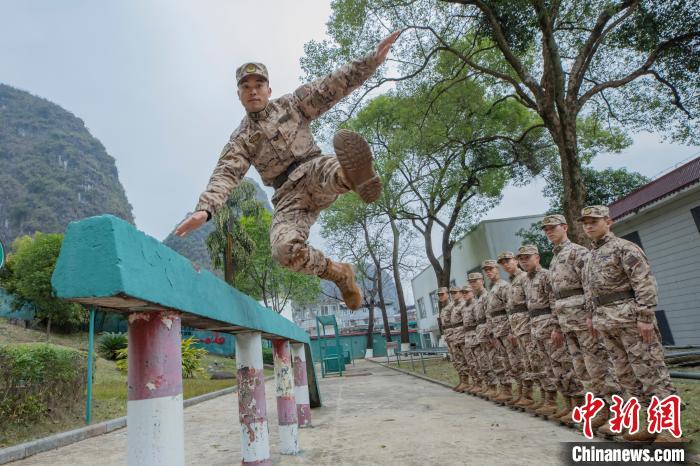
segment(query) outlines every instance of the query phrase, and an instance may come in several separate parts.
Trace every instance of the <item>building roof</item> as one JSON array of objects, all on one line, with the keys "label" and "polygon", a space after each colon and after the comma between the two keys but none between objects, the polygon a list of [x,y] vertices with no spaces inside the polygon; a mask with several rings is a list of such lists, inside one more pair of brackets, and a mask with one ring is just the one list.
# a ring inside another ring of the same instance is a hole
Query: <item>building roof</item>
[{"label": "building roof", "polygon": [[649,205],[663,198],[676,193],[700,181],[700,156],[691,161],[641,187],[633,191],[626,196],[621,198],[609,205],[611,219],[615,220],[637,211],[641,208]]}]

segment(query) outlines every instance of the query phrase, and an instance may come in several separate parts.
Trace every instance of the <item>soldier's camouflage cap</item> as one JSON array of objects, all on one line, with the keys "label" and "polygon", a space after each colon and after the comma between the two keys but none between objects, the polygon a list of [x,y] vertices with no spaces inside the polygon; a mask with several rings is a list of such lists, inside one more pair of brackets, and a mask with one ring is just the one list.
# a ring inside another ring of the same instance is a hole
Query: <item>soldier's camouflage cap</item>
[{"label": "soldier's camouflage cap", "polygon": [[484,269],[490,267],[497,267],[497,261],[490,259],[488,260],[484,260],[481,265],[481,268]]},{"label": "soldier's camouflage cap", "polygon": [[483,281],[483,277],[482,273],[478,272],[468,273],[468,279],[469,281],[473,280],[477,280],[482,279]]},{"label": "soldier's camouflage cap", "polygon": [[437,292],[439,293],[437,294],[443,294],[448,293],[448,288],[446,287],[440,287]]},{"label": "soldier's camouflage cap", "polygon": [[516,256],[527,255],[539,254],[538,248],[534,245],[522,245],[518,250]]},{"label": "soldier's camouflage cap", "polygon": [[581,216],[576,220],[581,221],[586,217],[600,218],[604,218],[609,217],[609,208],[605,206],[601,205],[595,205],[593,206],[588,206],[582,209]]},{"label": "soldier's camouflage cap", "polygon": [[471,292],[473,291],[471,287],[467,285],[466,285],[462,287],[461,290],[463,293],[466,292]]},{"label": "soldier's camouflage cap", "polygon": [[244,63],[244,64],[237,68],[236,73],[236,78],[237,84],[240,84],[241,80],[248,76],[253,75],[261,76],[262,77],[269,82],[269,78],[268,71],[265,65],[261,63],[253,62]]},{"label": "soldier's camouflage cap", "polygon": [[499,264],[504,260],[510,259],[514,259],[515,257],[514,253],[510,251],[503,251],[505,252],[501,252],[498,256],[497,261]]},{"label": "soldier's camouflage cap", "polygon": [[460,287],[454,286],[453,285],[450,289],[450,293],[456,293],[461,291]]},{"label": "soldier's camouflage cap", "polygon": [[548,215],[544,217],[540,224],[540,228],[547,226],[554,226],[562,224],[568,224],[564,216],[559,214],[554,214],[552,215]]}]

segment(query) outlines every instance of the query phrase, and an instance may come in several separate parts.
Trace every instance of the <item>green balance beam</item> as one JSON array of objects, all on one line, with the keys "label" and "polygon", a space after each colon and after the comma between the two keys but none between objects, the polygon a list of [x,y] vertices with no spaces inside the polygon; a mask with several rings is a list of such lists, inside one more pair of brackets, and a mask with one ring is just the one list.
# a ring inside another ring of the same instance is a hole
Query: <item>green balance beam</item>
[{"label": "green balance beam", "polygon": [[267,339],[281,338],[305,344],[311,406],[315,407],[321,404],[309,343],[309,335],[297,325],[230,286],[207,270],[197,268],[187,259],[155,239],[138,230],[127,222],[111,215],[103,215],[69,223],[52,279],[53,292],[57,297],[121,313],[175,310],[182,312],[182,324],[190,327],[233,334],[249,331],[259,331]]}]

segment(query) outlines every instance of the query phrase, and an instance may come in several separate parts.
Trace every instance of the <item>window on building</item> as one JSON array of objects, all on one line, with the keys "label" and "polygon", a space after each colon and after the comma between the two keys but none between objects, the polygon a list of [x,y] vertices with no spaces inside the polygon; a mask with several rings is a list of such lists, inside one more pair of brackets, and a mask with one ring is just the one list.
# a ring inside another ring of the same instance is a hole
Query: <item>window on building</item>
[{"label": "window on building", "polygon": [[432,308],[432,313],[433,315],[437,315],[439,311],[437,295],[437,290],[436,290],[430,293],[431,306]]},{"label": "window on building", "polygon": [[453,287],[457,286],[456,285],[456,280],[454,279],[453,278],[450,282],[450,286]]},{"label": "window on building", "polygon": [[420,319],[423,319],[427,317],[425,309],[424,297],[423,299],[422,297],[417,300],[417,304],[419,316]]},{"label": "window on building", "polygon": [[694,221],[699,232],[700,232],[700,206],[698,206],[691,209],[691,213],[693,217]]},{"label": "window on building", "polygon": [[636,244],[641,248],[643,249],[643,247],[639,233],[635,231],[622,236],[620,237],[622,238],[632,242]]}]

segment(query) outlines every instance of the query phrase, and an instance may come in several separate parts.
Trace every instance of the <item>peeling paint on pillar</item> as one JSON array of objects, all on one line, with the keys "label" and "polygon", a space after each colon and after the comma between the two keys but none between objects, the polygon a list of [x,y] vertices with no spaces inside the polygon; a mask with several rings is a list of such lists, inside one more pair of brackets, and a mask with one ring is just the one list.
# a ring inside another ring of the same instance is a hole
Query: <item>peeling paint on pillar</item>
[{"label": "peeling paint on pillar", "polygon": [[294,389],[298,422],[298,426],[302,428],[311,426],[311,414],[309,398],[306,359],[304,345],[299,343],[293,343],[291,347],[293,357]]},{"label": "peeling paint on pillar", "polygon": [[236,353],[238,389],[239,416],[241,439],[242,465],[270,465],[269,437],[262,356],[262,345],[261,334],[257,332],[236,334]]},{"label": "peeling paint on pillar", "polygon": [[179,313],[170,311],[138,313],[129,314],[128,391],[127,423],[129,427],[127,431],[128,441],[128,465],[184,465],[184,434],[181,359],[181,322]]},{"label": "peeling paint on pillar", "polygon": [[298,424],[296,407],[296,403],[294,395],[294,381],[291,360],[291,354],[289,340],[273,340],[273,352],[276,386],[276,393],[278,420],[280,440],[280,453],[292,455],[299,453],[298,436]]}]

